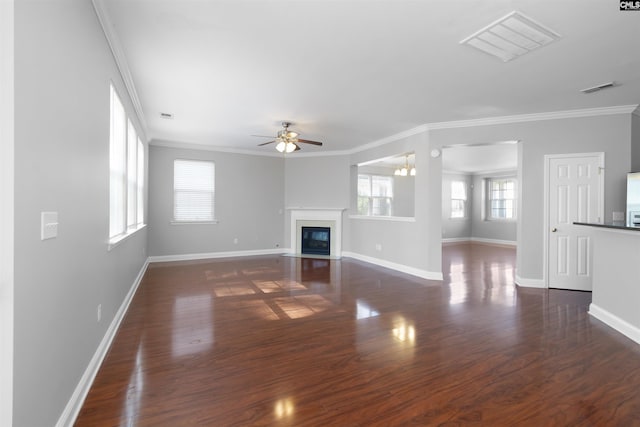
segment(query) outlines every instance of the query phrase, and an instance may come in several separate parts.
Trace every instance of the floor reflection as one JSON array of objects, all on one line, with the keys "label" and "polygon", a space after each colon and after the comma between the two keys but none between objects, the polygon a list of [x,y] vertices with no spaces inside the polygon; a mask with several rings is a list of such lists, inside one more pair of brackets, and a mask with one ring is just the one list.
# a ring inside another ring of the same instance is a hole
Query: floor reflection
[{"label": "floor reflection", "polygon": [[495,247],[489,252],[483,249],[483,245],[463,244],[443,246],[443,267],[444,283],[448,285],[449,291],[449,305],[457,305],[472,301],[480,301],[508,306],[514,306],[516,297],[515,272],[515,249],[506,247]]},{"label": "floor reflection", "polygon": [[372,308],[363,301],[361,300],[356,300],[356,319],[362,319],[379,316],[380,313]]},{"label": "floor reflection", "polygon": [[136,425],[142,404],[142,398],[144,390],[144,376],[143,355],[143,346],[141,341],[137,349],[134,368],[131,374],[126,391],[124,410],[123,415],[120,421],[120,426],[129,426]]},{"label": "floor reflection", "polygon": [[173,311],[172,342],[172,352],[175,357],[179,357],[184,355],[197,353],[208,350],[211,346],[214,340],[213,305],[212,295],[206,294],[201,295],[185,296],[177,297],[174,304]]}]

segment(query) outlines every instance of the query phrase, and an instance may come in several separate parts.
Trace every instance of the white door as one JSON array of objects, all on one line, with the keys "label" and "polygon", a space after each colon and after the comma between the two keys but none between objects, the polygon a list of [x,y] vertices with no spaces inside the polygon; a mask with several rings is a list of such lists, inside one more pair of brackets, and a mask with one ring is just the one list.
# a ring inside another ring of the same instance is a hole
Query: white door
[{"label": "white door", "polygon": [[585,154],[546,156],[547,166],[548,199],[547,204],[547,239],[548,266],[547,285],[552,288],[592,291],[592,240],[589,234],[589,227],[574,225],[573,222],[601,223],[603,219],[603,176],[604,156],[602,152],[593,154]]}]

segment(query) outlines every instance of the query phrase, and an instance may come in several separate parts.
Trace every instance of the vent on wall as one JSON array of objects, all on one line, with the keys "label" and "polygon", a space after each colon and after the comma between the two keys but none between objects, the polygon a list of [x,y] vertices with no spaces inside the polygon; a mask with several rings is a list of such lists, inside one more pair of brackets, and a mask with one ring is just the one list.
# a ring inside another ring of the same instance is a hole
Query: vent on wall
[{"label": "vent on wall", "polygon": [[510,61],[536,49],[549,44],[561,37],[558,33],[522,14],[514,11],[461,41],[460,44],[466,44],[498,58],[505,62]]},{"label": "vent on wall", "polygon": [[588,94],[599,91],[603,89],[610,88],[614,86],[615,86],[615,82],[608,82],[593,87],[582,89],[581,90],[582,93]]}]

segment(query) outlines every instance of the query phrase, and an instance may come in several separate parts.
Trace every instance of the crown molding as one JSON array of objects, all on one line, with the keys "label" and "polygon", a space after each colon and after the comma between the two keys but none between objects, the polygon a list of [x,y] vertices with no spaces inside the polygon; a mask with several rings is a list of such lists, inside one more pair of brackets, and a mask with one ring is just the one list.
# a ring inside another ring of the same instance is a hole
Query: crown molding
[{"label": "crown molding", "polygon": [[283,158],[285,157],[282,153],[276,152],[258,152],[254,150],[233,148],[232,147],[216,146],[202,144],[178,142],[166,140],[153,139],[149,141],[149,146],[180,149],[186,149],[204,151],[220,152],[238,154],[258,156]]},{"label": "crown molding", "polygon": [[[468,120],[433,123],[424,124],[402,132],[382,138],[348,150],[338,150],[318,152],[308,152],[290,153],[285,155],[277,152],[265,152],[248,149],[240,149],[228,147],[154,139],[149,141],[149,145],[170,148],[188,149],[223,152],[268,157],[281,157],[286,159],[339,156],[349,155],[382,146],[415,135],[433,130],[517,123],[547,120],[588,117],[621,114],[633,114],[640,117],[640,105],[626,105],[621,106],[598,108],[518,115]],[[503,141],[504,144],[514,143],[511,141]],[[98,2],[104,0],[92,0]]]},{"label": "crown molding", "polygon": [[405,131],[382,138],[365,144],[349,150],[344,151],[345,154],[353,154],[370,149],[374,148],[394,142],[396,142],[401,139],[407,138],[418,134],[423,133],[429,130],[429,124],[424,124]]},{"label": "crown molding", "polygon": [[106,11],[105,0],[91,0],[98,19],[117,66],[117,67],[135,111],[138,121],[141,126],[147,142],[149,133],[141,103],[139,99],[126,57],[122,45],[111,21]]},{"label": "crown molding", "polygon": [[445,122],[432,123],[426,124],[427,130],[434,130],[460,128],[518,123],[538,121],[599,116],[621,114],[630,114],[637,110],[639,106],[637,104],[633,105],[606,107],[575,110],[527,114],[476,119]]}]

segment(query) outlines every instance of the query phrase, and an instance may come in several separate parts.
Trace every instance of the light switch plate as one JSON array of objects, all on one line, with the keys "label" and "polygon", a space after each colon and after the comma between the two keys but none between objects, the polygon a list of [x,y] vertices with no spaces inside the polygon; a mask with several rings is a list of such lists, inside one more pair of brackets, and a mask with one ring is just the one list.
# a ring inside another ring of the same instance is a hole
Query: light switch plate
[{"label": "light switch plate", "polygon": [[41,212],[41,240],[56,238],[58,233],[58,212]]},{"label": "light switch plate", "polygon": [[623,212],[613,212],[612,215],[612,220],[615,221],[624,221],[625,217],[625,213]]}]

